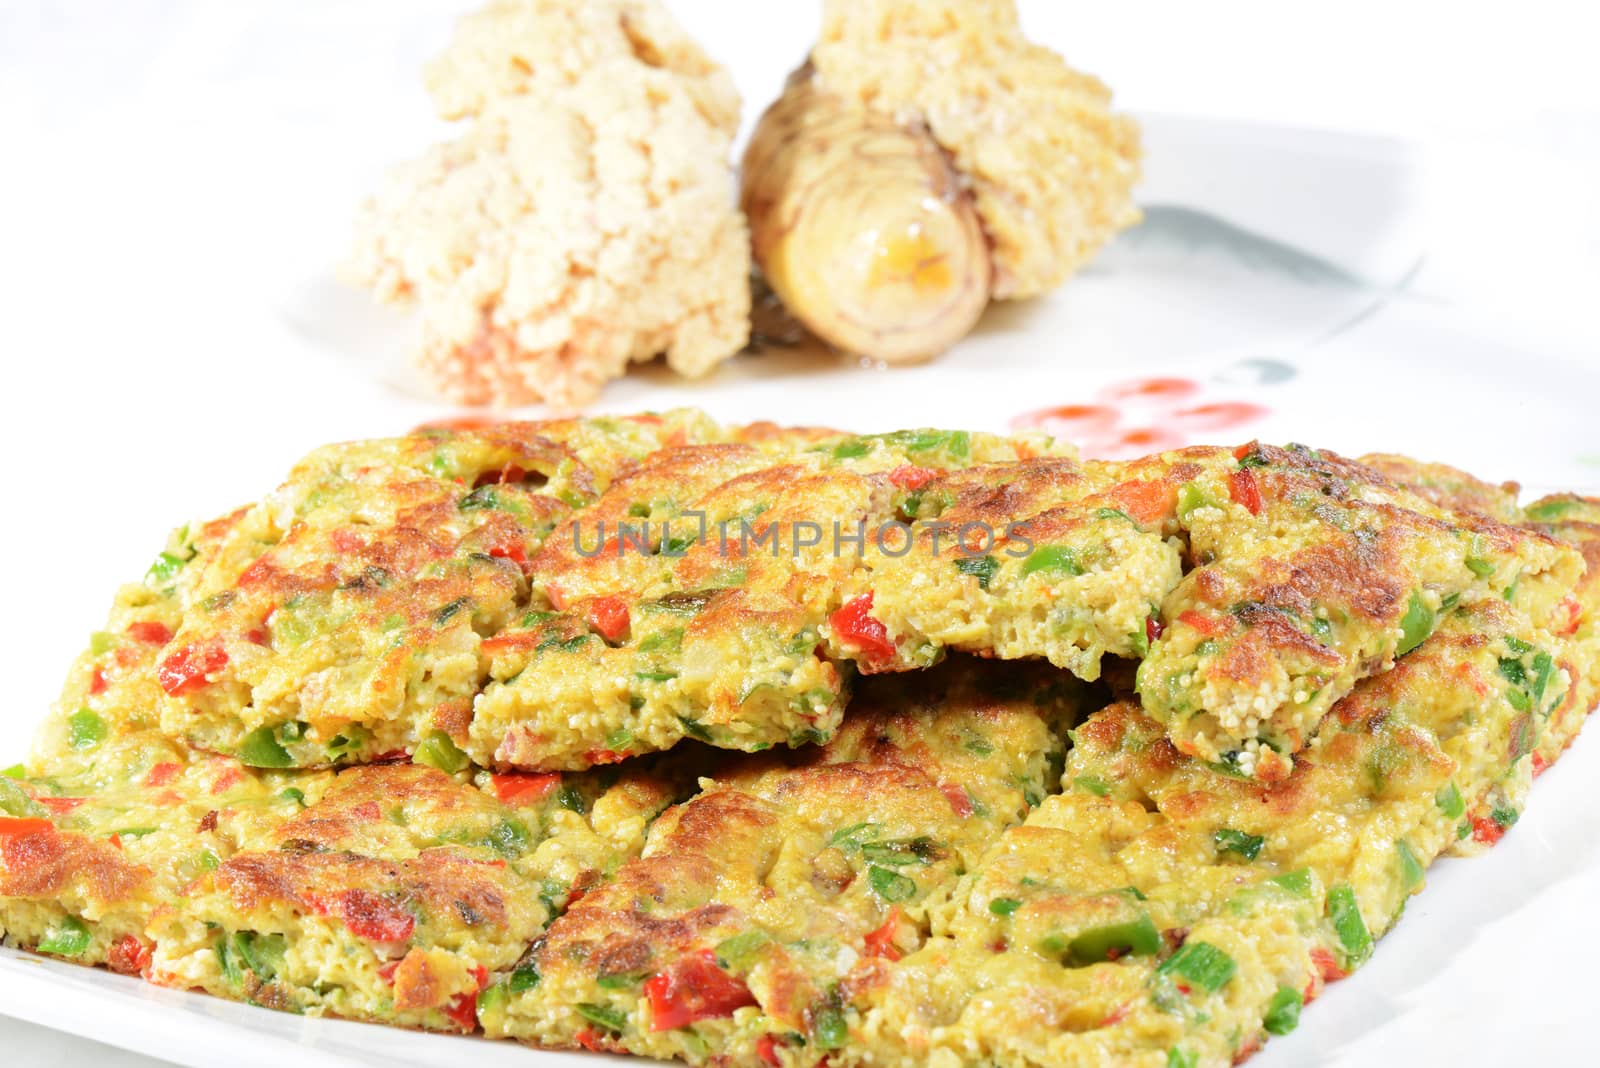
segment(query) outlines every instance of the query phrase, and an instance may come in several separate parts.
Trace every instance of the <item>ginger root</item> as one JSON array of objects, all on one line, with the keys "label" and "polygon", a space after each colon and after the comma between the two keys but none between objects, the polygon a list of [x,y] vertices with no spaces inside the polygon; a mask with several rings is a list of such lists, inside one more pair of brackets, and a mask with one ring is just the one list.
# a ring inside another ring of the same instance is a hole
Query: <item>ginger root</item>
[{"label": "ginger root", "polygon": [[1013,0],[825,0],[822,32],[808,63],[793,75],[784,93],[761,119],[744,158],[741,201],[750,225],[756,262],[789,310],[819,337],[846,351],[885,361],[915,359],[939,353],[968,333],[990,299],[1029,298],[1059,285],[1119,230],[1140,218],[1130,196],[1139,170],[1138,131],[1131,119],[1110,113],[1107,87],[1021,35]]}]

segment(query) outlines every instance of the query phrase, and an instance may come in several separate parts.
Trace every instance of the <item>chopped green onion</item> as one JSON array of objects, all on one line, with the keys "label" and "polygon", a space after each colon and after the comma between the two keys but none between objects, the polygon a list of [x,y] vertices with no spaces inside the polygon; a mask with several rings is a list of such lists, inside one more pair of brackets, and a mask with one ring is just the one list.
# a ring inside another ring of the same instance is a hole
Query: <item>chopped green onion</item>
[{"label": "chopped green onion", "polygon": [[1576,509],[1582,502],[1572,497],[1563,499],[1554,499],[1537,502],[1526,509],[1523,514],[1527,520],[1535,522],[1547,522],[1557,520],[1568,512]]},{"label": "chopped green onion", "polygon": [[1413,591],[1400,624],[1402,633],[1400,641],[1396,649],[1396,656],[1403,656],[1421,644],[1433,631],[1436,621],[1436,615],[1423,599],[1420,591]]},{"label": "chopped green onion", "polygon": [[1104,781],[1094,776],[1078,776],[1073,781],[1074,785],[1084,791],[1100,797],[1107,797],[1111,791],[1111,786]]},{"label": "chopped green onion", "polygon": [[873,865],[868,868],[868,879],[872,888],[884,901],[892,903],[907,901],[917,893],[916,883],[910,878],[888,868]]},{"label": "chopped green onion", "polygon": [[635,988],[646,977],[647,973],[639,972],[621,972],[599,976],[594,983],[598,988],[611,990]]},{"label": "chopped green onion", "polygon": [[1237,854],[1247,860],[1252,861],[1257,857],[1264,843],[1264,837],[1243,832],[1229,828],[1221,828],[1213,834],[1213,841],[1218,852]]},{"label": "chopped green onion", "polygon": [[1271,1034],[1281,1036],[1291,1033],[1297,1026],[1303,1001],[1301,992],[1287,986],[1280,986],[1270,1001],[1263,1019],[1263,1028]]},{"label": "chopped green onion", "polygon": [[455,744],[448,734],[441,730],[436,730],[431,732],[419,742],[413,755],[414,762],[432,767],[450,774],[454,774],[463,770],[469,765],[470,761],[466,754]]},{"label": "chopped green onion", "polygon": [[1480,578],[1486,578],[1493,574],[1495,567],[1490,561],[1475,557],[1470,557],[1465,560],[1465,566],[1475,575]]},{"label": "chopped green onion", "polygon": [[1335,932],[1351,963],[1359,964],[1371,954],[1372,940],[1361,913],[1352,887],[1347,884],[1342,884],[1331,889],[1327,896],[1327,911]]},{"label": "chopped green onion", "polygon": [[286,950],[286,939],[282,934],[266,935],[248,931],[234,933],[232,940],[232,951],[259,980],[269,981],[276,977],[283,967]]},{"label": "chopped green onion", "polygon": [[1425,877],[1425,867],[1414,851],[1404,839],[1396,841],[1396,851],[1400,865],[1402,889],[1408,894],[1421,886]]},{"label": "chopped green onion", "polygon": [[1311,896],[1311,874],[1309,869],[1303,868],[1272,877],[1266,881],[1275,885],[1300,898],[1307,899]]},{"label": "chopped green onion", "polygon": [[1193,985],[1211,993],[1217,992],[1232,979],[1237,968],[1236,962],[1227,954],[1215,946],[1205,942],[1188,941],[1157,968],[1157,974],[1181,976]]},{"label": "chopped green onion", "polygon": [[531,842],[530,834],[527,827],[518,820],[508,818],[500,821],[489,833],[489,845],[495,852],[504,857],[516,857],[526,852]]},{"label": "chopped green onion", "polygon": [[520,994],[538,985],[540,981],[540,975],[535,965],[531,963],[517,965],[511,974],[507,982],[507,988],[511,994]]},{"label": "chopped green onion", "polygon": [[623,1011],[591,1003],[578,1003],[575,1007],[580,1016],[604,1030],[614,1034],[620,1034],[625,1030],[627,1018]]},{"label": "chopped green onion", "polygon": [[1021,906],[1019,899],[1010,898],[996,898],[989,903],[988,908],[993,915],[1000,917],[1008,917],[1015,913]]},{"label": "chopped green onion", "polygon": [[181,558],[166,552],[161,552],[146,572],[145,580],[159,585],[169,582],[187,561]]},{"label": "chopped green onion", "polygon": [[586,804],[582,795],[573,784],[564,784],[558,795],[558,802],[562,807],[581,815],[586,814]]},{"label": "chopped green onion", "polygon": [[965,557],[955,560],[955,566],[960,573],[976,578],[980,589],[988,590],[992,580],[1001,565],[992,555],[981,557]]},{"label": "chopped green onion", "polygon": [[1451,781],[1437,791],[1435,795],[1435,804],[1447,818],[1456,819],[1462,816],[1465,811],[1465,803],[1455,783]]}]

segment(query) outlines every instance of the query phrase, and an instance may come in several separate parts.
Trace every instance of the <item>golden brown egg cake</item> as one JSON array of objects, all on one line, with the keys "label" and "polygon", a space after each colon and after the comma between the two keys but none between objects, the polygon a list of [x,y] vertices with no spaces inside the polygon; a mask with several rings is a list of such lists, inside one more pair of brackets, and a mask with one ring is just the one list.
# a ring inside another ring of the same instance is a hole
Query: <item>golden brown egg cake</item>
[{"label": "golden brown egg cake", "polygon": [[695,412],[433,430],[402,438],[327,447],[300,463],[280,489],[240,515],[207,562],[174,555],[171,565],[193,591],[158,662],[162,730],[200,749],[234,755],[253,767],[282,768],[362,763],[430,749],[502,767],[578,769],[693,738],[744,750],[827,737],[839,719],[849,651],[817,656],[844,577],[860,561],[831,541],[833,521],[855,523],[889,511],[899,474],[1030,456],[1053,449],[1048,439],[932,430],[854,437],[816,428],[718,427]]},{"label": "golden brown egg cake", "polygon": [[[856,437],[818,428],[718,427],[691,412],[442,430],[318,451],[267,502],[179,531],[76,662],[27,762],[0,775],[0,929],[8,944],[278,1009],[713,1064],[912,1066],[1226,1065],[1294,1027],[1303,1004],[1365,961],[1440,854],[1482,851],[1515,825],[1537,774],[1564,751],[1600,692],[1600,502],[1563,494],[1518,507],[1514,487],[1396,456],[1357,462],[1299,447],[1191,448],[1124,463],[1078,462],[1045,440],[926,430]],[[827,541],[783,544],[818,520],[891,524],[906,537],[836,554]],[[725,552],[721,524],[749,529],[750,544]],[[606,553],[600,526],[639,549]]]},{"label": "golden brown egg cake", "polygon": [[1295,1026],[1301,1008],[1328,982],[1357,969],[1424,881],[1427,865],[1443,852],[1475,849],[1498,839],[1522,808],[1544,719],[1564,700],[1565,675],[1550,669],[1549,636],[1501,600],[1488,599],[1463,608],[1388,673],[1363,681],[1331,711],[1314,745],[1299,754],[1287,779],[1264,785],[1184,755],[1137,705],[1117,702],[1074,729],[1060,795],[1051,797],[1007,832],[931,914],[931,938],[894,968],[849,1030],[854,1063],[954,1065],[1228,1065]]},{"label": "golden brown egg cake", "polygon": [[[640,847],[647,822],[694,783],[692,758],[662,772],[640,765],[586,775],[489,775],[437,747],[422,746],[416,756],[449,769],[401,763],[334,772],[257,769],[231,757],[195,749],[157,730],[161,652],[192,600],[193,577],[213,565],[244,512],[179,533],[143,580],[120,590],[105,628],[73,666],[57,706],[40,729],[31,758],[0,776],[0,930],[13,943],[82,963],[94,964],[290,1008],[343,1013],[376,1003],[350,991],[328,989],[326,1001],[285,985],[268,991],[240,985],[239,948],[253,945],[254,929],[230,917],[215,895],[198,893],[219,880],[268,894],[262,881],[279,875],[315,894],[319,866],[372,876],[389,863],[391,901],[404,904],[406,894],[449,893],[449,883],[529,887],[536,931],[576,888]],[[232,950],[219,941],[214,974],[182,939],[195,937],[175,909],[211,907],[219,930],[244,933]],[[327,936],[345,957],[373,951],[345,926]],[[309,876],[298,873],[301,854],[338,854],[339,860],[304,860]],[[276,931],[266,931],[262,945],[277,946]],[[276,913],[292,912],[289,902],[277,902]],[[437,1007],[416,1006],[415,1020]],[[285,964],[284,984],[299,975]],[[434,1023],[459,1027],[434,1012]],[[423,936],[445,937],[425,924]]]},{"label": "golden brown egg cake", "polygon": [[832,621],[832,641],[857,649],[857,662],[870,672],[923,667],[950,649],[1008,658],[1041,657],[1089,681],[1098,678],[1103,656],[1143,656],[1163,599],[1180,580],[1182,560],[1177,543],[1169,540],[1145,492],[1128,494],[1128,484],[1064,458],[1040,458],[926,475],[900,495],[898,510],[916,526],[906,536],[874,542],[841,610]]},{"label": "golden brown egg cake", "polygon": [[1507,524],[1522,523],[1522,510],[1519,504],[1520,486],[1514,482],[1494,484],[1483,481],[1464,471],[1444,464],[1421,461],[1397,454],[1375,453],[1359,457],[1359,462],[1439,506],[1454,511],[1478,512]]},{"label": "golden brown egg cake", "polygon": [[185,889],[184,899],[157,910],[147,927],[155,947],[148,977],[157,984],[198,989],[288,1010],[447,1030],[474,1030],[476,998],[492,973],[510,968],[568,898],[639,850],[649,824],[693,779],[658,775],[643,767],[606,775],[455,775],[417,764],[358,767],[339,771],[320,798],[201,875]]},{"label": "golden brown egg cake", "polygon": [[[685,737],[744,751],[827,740],[839,723],[850,677],[860,665],[872,669],[879,650],[862,646],[858,632],[840,633],[851,578],[870,565],[869,545],[880,524],[899,521],[898,498],[940,471],[1049,451],[1047,440],[924,430],[862,437],[837,437],[775,456],[770,440],[663,449],[615,482],[593,507],[574,514],[552,535],[529,567],[537,611],[484,643],[492,658],[491,677],[460,747],[480,762],[502,766],[581,768],[669,747]],[[898,667],[926,666],[944,652],[927,643]]]},{"label": "golden brown egg cake", "polygon": [[514,970],[498,977],[481,1002],[486,1033],[554,1046],[605,1049],[715,1063],[814,1062],[847,1050],[855,1002],[886,979],[886,969],[923,939],[930,904],[977,860],[1001,828],[1016,822],[1052,788],[1059,772],[1061,731],[1080,713],[1083,685],[1047,668],[955,661],[916,676],[874,679],[860,687],[843,729],[825,747],[733,762],[703,782],[700,795],[668,812],[652,829],[643,854],[573,904]]},{"label": "golden brown egg cake", "polygon": [[396,439],[329,446],[304,460],[280,489],[249,511],[194,580],[196,603],[188,608],[159,665],[163,730],[200,748],[234,754],[253,766],[281,767],[363,762],[410,750],[436,732],[445,740],[465,723],[487,673],[480,640],[521,617],[527,603],[526,562],[561,516],[592,501],[612,478],[655,449],[723,433],[696,412],[663,416],[500,425],[465,431],[434,430]]},{"label": "golden brown egg cake", "polygon": [[1541,773],[1574,740],[1586,717],[1600,701],[1600,499],[1564,494],[1540,498],[1523,509],[1524,522],[1573,546],[1582,555],[1587,568],[1573,591],[1555,604],[1545,624],[1555,641],[1556,666],[1571,679],[1566,699],[1552,713],[1533,756],[1534,775]]},{"label": "golden brown egg cake", "polygon": [[1162,605],[1161,630],[1139,668],[1139,691],[1145,708],[1184,751],[1268,781],[1288,773],[1291,755],[1306,745],[1323,714],[1362,678],[1380,672],[1417,647],[1451,611],[1480,599],[1507,599],[1538,619],[1571,590],[1584,565],[1578,552],[1541,533],[1497,521],[1478,512],[1449,510],[1362,465],[1326,452],[1252,444],[1236,450],[1232,464],[1216,465],[1214,454],[1200,476],[1178,488],[1175,509],[1195,565]]}]

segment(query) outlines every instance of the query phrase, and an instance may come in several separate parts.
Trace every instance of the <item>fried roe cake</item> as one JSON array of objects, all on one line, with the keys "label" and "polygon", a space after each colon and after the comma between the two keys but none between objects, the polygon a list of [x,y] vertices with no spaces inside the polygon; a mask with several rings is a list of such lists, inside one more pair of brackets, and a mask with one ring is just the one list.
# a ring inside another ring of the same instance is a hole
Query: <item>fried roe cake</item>
[{"label": "fried roe cake", "polygon": [[1092,715],[1074,731],[1060,795],[1049,798],[1020,825],[1007,831],[932,913],[930,941],[900,962],[850,1032],[844,1061],[863,1064],[1126,1065],[1228,1065],[1248,1055],[1270,1036],[1292,1030],[1304,1003],[1364,962],[1439,854],[1496,840],[1523,805],[1540,734],[1567,687],[1566,673],[1552,669],[1548,635],[1499,599],[1464,606],[1388,673],[1363,681],[1330,712],[1315,744],[1296,756],[1290,775],[1264,784],[1184,755],[1138,706],[1122,701]]},{"label": "fried roe cake", "polygon": [[[586,775],[494,775],[459,764],[446,771],[406,763],[331,772],[251,768],[235,758],[192,749],[156,730],[161,649],[194,596],[193,577],[212,565],[244,513],[179,534],[145,580],[120,590],[107,624],[74,665],[58,705],[41,729],[32,758],[0,776],[0,930],[11,942],[59,957],[289,1009],[461,1028],[462,1012],[445,1013],[461,990],[440,978],[430,994],[361,987],[376,967],[388,982],[410,949],[422,954],[400,980],[403,989],[445,969],[436,947],[471,943],[489,962],[497,938],[513,959],[567,898],[640,849],[648,821],[694,784],[692,759],[662,771],[643,764]],[[403,911],[417,928],[392,944],[372,942],[379,932],[396,932]],[[286,949],[290,928],[306,935],[297,951]]]},{"label": "fried roe cake", "polygon": [[1455,609],[1482,599],[1506,599],[1534,618],[1543,618],[1571,589],[1584,567],[1579,553],[1540,532],[1510,525],[1473,511],[1449,509],[1362,465],[1326,452],[1251,444],[1222,461],[1217,450],[1196,450],[1133,463],[1158,470],[1193,466],[1193,478],[1176,488],[1174,515],[1186,534],[1194,567],[1161,606],[1161,628],[1139,670],[1139,695],[1181,750],[1270,781],[1289,772],[1289,756],[1305,746],[1324,713],[1362,678],[1381,672],[1415,648]]},{"label": "fried roe cake", "polygon": [[830,520],[853,525],[893,511],[899,484],[950,468],[1053,451],[1048,438],[923,431],[855,437],[815,428],[718,427],[695,412],[499,425],[327,447],[299,464],[281,489],[237,517],[211,557],[196,563],[185,545],[164,566],[192,590],[157,665],[162,730],[198,748],[235,756],[252,767],[279,768],[355,764],[413,754],[445,766],[469,757],[486,766],[576,770],[694,738],[744,750],[828,737],[841,714],[851,652],[828,647],[827,616],[839,608],[838,588],[860,557],[835,551]]},{"label": "fried roe cake", "polygon": [[960,660],[914,677],[877,679],[863,685],[841,732],[824,747],[738,761],[702,783],[702,793],[656,822],[641,857],[573,904],[510,974],[499,979],[483,1000],[485,1033],[551,1046],[602,1049],[715,1063],[816,1062],[848,1047],[858,999],[884,982],[893,962],[921,942],[931,902],[977,860],[999,829],[1017,821],[1051,789],[1060,769],[1060,732],[1078,715],[1084,689],[1060,672]]},{"label": "fried roe cake", "polygon": [[641,848],[645,828],[690,782],[636,768],[619,775],[477,775],[471,783],[428,766],[401,764],[339,771],[320,799],[205,873],[185,890],[184,899],[157,911],[148,926],[155,945],[149,978],[157,984],[191,988],[287,1010],[446,1030],[475,1030],[477,996],[492,972],[509,969],[570,896]]},{"label": "fried roe cake", "polygon": [[899,522],[908,488],[973,463],[1009,462],[1049,447],[1048,442],[958,432],[920,431],[823,442],[775,460],[769,451],[733,443],[661,450],[553,535],[530,567],[531,581],[551,609],[488,640],[493,680],[481,697],[464,747],[476,760],[501,765],[580,768],[670,746],[686,736],[734,750],[825,741],[839,724],[850,678],[855,672],[927,666],[945,652],[931,641],[902,653],[902,636],[889,637],[847,597],[855,575],[871,565],[870,546],[882,524]]},{"label": "fried roe cake", "polygon": [[480,641],[520,617],[527,602],[526,562],[561,516],[593,500],[617,474],[659,447],[723,433],[695,412],[663,416],[503,425],[458,432],[439,430],[394,439],[326,447],[299,464],[283,487],[244,514],[219,550],[192,580],[196,593],[159,663],[162,730],[199,748],[232,754],[254,767],[282,767],[364,762],[409,751],[437,731],[443,739],[463,728],[487,672]]}]

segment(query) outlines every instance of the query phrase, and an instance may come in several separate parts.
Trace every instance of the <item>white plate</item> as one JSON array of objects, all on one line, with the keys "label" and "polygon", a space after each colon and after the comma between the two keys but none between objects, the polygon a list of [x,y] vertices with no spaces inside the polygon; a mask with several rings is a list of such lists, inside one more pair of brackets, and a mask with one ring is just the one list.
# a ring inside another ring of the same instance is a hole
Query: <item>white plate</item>
[{"label": "white plate", "polygon": [[[853,365],[825,353],[780,351],[737,359],[706,381],[686,384],[650,368],[607,391],[602,411],[698,404],[719,417],[823,423],[867,431],[921,423],[1004,429],[1025,413],[1065,405],[1106,405],[1098,445],[1127,430],[1192,440],[1295,439],[1353,454],[1380,448],[1449,461],[1495,479],[1522,477],[1548,488],[1600,485],[1600,444],[1592,430],[1595,371],[1535,349],[1428,289],[1424,172],[1413,152],[1393,142],[1244,125],[1148,116],[1147,224],[1128,234],[1064,291],[1030,304],[995,308],[960,349],[926,366],[889,371]],[[438,34],[414,24],[399,52],[289,47],[222,58],[241,72],[210,95],[183,100],[185,122],[159,132],[123,121],[185,94],[183,77],[67,131],[49,145],[57,168],[95,171],[119,144],[119,182],[80,202],[87,229],[104,213],[115,240],[73,267],[79,284],[12,311],[5,344],[40,355],[35,374],[49,397],[76,389],[80,351],[128,353],[94,365],[96,385],[66,432],[51,434],[49,462],[14,474],[17,499],[60,501],[63,477],[95,476],[95,521],[52,525],[50,553],[72,568],[12,568],[11,605],[50,605],[0,620],[0,640],[22,666],[0,712],[0,734],[14,755],[116,582],[137,573],[175,523],[235,505],[238,493],[271,486],[303,450],[326,440],[398,432],[448,412],[417,394],[390,358],[398,325],[328,280],[354,199],[420,124],[373,129],[374,116],[423,106],[410,72]],[[1253,1066],[1559,1060],[1588,1045],[1589,957],[1600,950],[1594,896],[1599,890],[1600,744],[1588,738],[1537,784],[1527,816],[1486,859],[1443,863],[1370,964],[1308,1009],[1296,1034],[1270,1042]],[[0,1012],[188,1065],[254,1066],[596,1064],[595,1058],[277,1014],[0,951]],[[49,270],[60,246],[48,213],[7,231],[14,246]],[[1105,399],[1123,383],[1158,376],[1187,379],[1195,392],[1179,400]],[[192,30],[191,58],[237,29],[221,4]],[[7,523],[0,555],[26,561],[39,551],[34,530]],[[1207,430],[1203,414],[1234,403],[1260,409],[1258,418]],[[232,226],[140,230],[138,220],[202,218],[215,212]],[[355,90],[363,107],[318,108]],[[81,291],[102,299],[94,316],[77,309]]]}]

